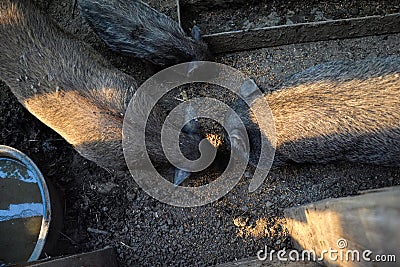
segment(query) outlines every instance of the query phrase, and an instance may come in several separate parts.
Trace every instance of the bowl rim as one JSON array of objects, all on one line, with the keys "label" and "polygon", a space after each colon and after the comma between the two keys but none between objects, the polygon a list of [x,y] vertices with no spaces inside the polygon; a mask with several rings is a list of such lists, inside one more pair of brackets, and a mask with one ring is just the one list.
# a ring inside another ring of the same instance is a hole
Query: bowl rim
[{"label": "bowl rim", "polygon": [[15,160],[19,162],[28,168],[34,175],[37,180],[40,191],[43,204],[43,211],[42,222],[40,230],[36,244],[27,262],[38,260],[41,254],[46,241],[47,235],[49,230],[51,218],[51,207],[50,196],[46,182],[42,174],[39,169],[36,165],[27,155],[20,151],[14,148],[4,145],[0,145],[0,158],[7,158]]}]

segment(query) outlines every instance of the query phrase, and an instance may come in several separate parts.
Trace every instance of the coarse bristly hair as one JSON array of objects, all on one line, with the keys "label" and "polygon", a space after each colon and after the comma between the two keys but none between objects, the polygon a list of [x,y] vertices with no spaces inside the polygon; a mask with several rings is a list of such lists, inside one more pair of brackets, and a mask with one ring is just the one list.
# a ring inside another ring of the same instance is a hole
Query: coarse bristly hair
[{"label": "coarse bristly hair", "polygon": [[[129,102],[137,89],[137,84],[135,80],[112,66],[99,54],[89,46],[64,34],[52,21],[28,1],[18,0],[1,0],[0,5],[0,77],[10,88],[19,101],[35,116],[58,133],[73,146],[81,155],[107,169],[127,169],[122,148],[122,128],[124,116]],[[164,161],[162,148],[158,142],[165,112],[161,108],[155,107],[149,119],[150,123],[147,132],[147,141],[149,155],[154,158],[156,163],[169,164]],[[135,164],[140,168],[142,155],[138,153]],[[144,97],[138,101],[145,106],[150,101]],[[142,117],[132,123],[144,123]],[[132,134],[137,127],[132,127]],[[190,142],[190,137],[185,141]]]},{"label": "coarse bristly hair", "polygon": [[[89,46],[64,34],[41,12],[28,1],[1,0],[0,5],[0,79],[4,80],[17,98],[29,111],[73,145],[80,154],[105,168],[116,169],[126,168],[121,142],[122,138],[122,125],[127,106],[137,87],[135,80],[113,67]],[[318,65],[293,76],[281,84],[276,91],[265,96],[274,117],[276,132],[276,152],[275,163],[292,161],[297,162],[328,162],[334,160],[345,160],[357,162],[400,166],[400,59],[398,55],[384,58],[374,58],[357,61],[340,61]],[[146,138],[149,154],[156,163],[163,164],[163,150],[158,141],[165,115],[163,110],[156,107],[150,120]],[[238,113],[247,114],[244,119],[249,131],[252,150],[259,151],[261,146],[255,133],[267,134],[271,129],[261,129],[246,106],[237,106]],[[181,146],[182,150],[194,151],[190,135]],[[144,106],[150,102],[144,97],[138,101]],[[134,123],[145,123],[139,118],[133,122],[133,134],[135,129]],[[142,154],[137,154],[137,165],[139,168]],[[261,108],[256,100],[252,105],[253,109]],[[256,164],[254,156],[251,163]]]},{"label": "coarse bristly hair", "polygon": [[[307,163],[324,163],[332,161],[346,161],[396,166],[400,166],[400,56],[390,56],[383,58],[372,58],[356,61],[337,61],[320,64],[305,70],[290,77],[277,87],[275,91],[264,96],[271,110],[274,119],[276,138],[276,152],[274,162],[277,166],[288,162]],[[251,164],[256,165],[258,160],[257,153],[261,152],[261,145],[260,140],[255,133],[260,133],[266,136],[270,135],[273,129],[260,128],[258,123],[250,113],[250,109],[239,106],[236,110],[242,114],[247,126],[247,130],[250,134],[251,150]],[[254,111],[263,107],[259,101],[254,101],[251,107]],[[241,142],[235,142],[240,151]]]},{"label": "coarse bristly hair", "polygon": [[78,1],[81,12],[89,24],[103,41],[108,45],[111,50],[127,55],[143,59],[157,65],[166,66],[172,65],[183,62],[206,60],[210,59],[211,57],[206,44],[201,40],[200,33],[196,34],[194,38],[188,37],[176,22],[164,14],[157,11],[148,5],[138,0],[129,1],[125,0],[80,0]]}]

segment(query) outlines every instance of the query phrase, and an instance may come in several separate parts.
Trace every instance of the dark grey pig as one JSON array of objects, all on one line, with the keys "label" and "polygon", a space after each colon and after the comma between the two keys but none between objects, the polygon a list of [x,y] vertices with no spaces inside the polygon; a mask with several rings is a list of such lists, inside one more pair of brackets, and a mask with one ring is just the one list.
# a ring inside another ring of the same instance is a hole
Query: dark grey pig
[{"label": "dark grey pig", "polygon": [[201,39],[200,30],[195,26],[192,31],[192,38],[186,36],[181,27],[173,20],[164,14],[157,11],[141,1],[137,0],[130,1],[122,0],[79,0],[78,2],[82,14],[86,19],[90,25],[103,41],[114,51],[146,60],[157,65],[166,66],[172,65],[183,62],[206,60],[211,57],[206,44]]}]

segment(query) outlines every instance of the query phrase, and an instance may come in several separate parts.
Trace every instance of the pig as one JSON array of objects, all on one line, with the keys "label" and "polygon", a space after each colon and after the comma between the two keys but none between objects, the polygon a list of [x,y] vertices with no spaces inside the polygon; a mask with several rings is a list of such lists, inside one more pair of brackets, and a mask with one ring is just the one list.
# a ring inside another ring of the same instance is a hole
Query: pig
[{"label": "pig", "polygon": [[[345,161],[394,166],[400,166],[400,56],[391,56],[381,58],[371,58],[355,61],[337,61],[320,64],[293,75],[282,82],[279,86],[263,96],[270,108],[275,126],[276,146],[271,142],[266,145],[276,148],[273,166],[281,166],[290,162],[301,163],[325,163],[333,161]],[[242,105],[235,105],[236,112],[241,115],[250,136],[248,147],[243,140],[246,133],[236,127],[232,116],[228,114],[226,118],[226,125],[230,125],[229,132],[234,133],[231,144],[238,156],[250,151],[250,163],[256,167],[261,151],[261,134],[268,137],[274,129],[262,128],[250,111],[264,108],[256,98],[251,105],[251,109]],[[243,98],[251,96],[254,87],[250,83],[241,90]]]},{"label": "pig", "polygon": [[[88,45],[64,33],[46,16],[29,1],[17,1],[1,0],[0,5],[0,79],[6,83],[21,104],[30,112],[45,124],[61,135],[69,143],[84,157],[109,170],[127,170],[122,147],[122,129],[124,116],[128,105],[134,94],[138,85],[135,79],[112,66],[98,53]],[[151,157],[162,166],[164,160],[162,147],[158,143],[153,145],[152,140],[157,140],[160,133],[165,112],[160,108],[156,107],[149,118],[150,124],[147,133],[149,137],[148,150]],[[134,161],[133,166],[141,166],[142,155],[138,153],[138,157]],[[149,101],[145,97],[139,101],[145,106]],[[183,139],[191,143],[191,137]],[[141,119],[137,123],[145,123]]]},{"label": "pig", "polygon": [[78,3],[82,15],[97,34],[108,46],[112,50],[122,54],[139,58],[163,67],[174,65],[183,62],[208,60],[212,57],[205,42],[202,41],[200,29],[195,25],[192,30],[192,38],[188,37],[178,23],[164,14],[157,11],[141,1],[137,0],[132,1],[120,0],[79,0]]}]

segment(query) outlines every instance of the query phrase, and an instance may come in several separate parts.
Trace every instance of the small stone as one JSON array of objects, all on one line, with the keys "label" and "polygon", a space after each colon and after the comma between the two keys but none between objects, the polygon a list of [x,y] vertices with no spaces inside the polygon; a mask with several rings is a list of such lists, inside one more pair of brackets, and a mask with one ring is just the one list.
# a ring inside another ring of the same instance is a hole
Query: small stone
[{"label": "small stone", "polygon": [[350,13],[352,16],[356,16],[360,13],[359,12],[358,8],[354,8],[356,7],[350,9]]},{"label": "small stone", "polygon": [[246,31],[251,30],[249,29],[255,28],[255,24],[252,22],[249,21],[251,20],[247,20],[243,22],[243,26],[242,29]]},{"label": "small stone", "polygon": [[291,10],[287,10],[287,14],[288,16],[292,16],[296,13],[295,12]]},{"label": "small stone", "polygon": [[315,21],[325,21],[327,20],[324,15],[324,13],[320,11],[316,11],[315,14]]},{"label": "small stone", "polygon": [[92,189],[97,189],[97,192],[102,193],[109,193],[113,188],[118,187],[118,185],[114,183],[108,182],[106,183],[96,183],[94,188]]},{"label": "small stone", "polygon": [[127,199],[130,201],[132,201],[136,199],[136,194],[134,193],[127,193]]},{"label": "small stone", "polygon": [[294,23],[290,18],[286,18],[286,25],[293,25]]},{"label": "small stone", "polygon": [[267,26],[275,26],[279,24],[281,19],[277,12],[273,11],[275,12],[271,12],[267,17],[268,21],[267,22]]},{"label": "small stone", "polygon": [[265,204],[265,207],[269,208],[270,207],[274,204],[273,203],[269,201],[268,200]]},{"label": "small stone", "polygon": [[233,222],[235,226],[240,227],[245,227],[249,219],[247,218],[237,217],[239,218],[234,219]]}]

